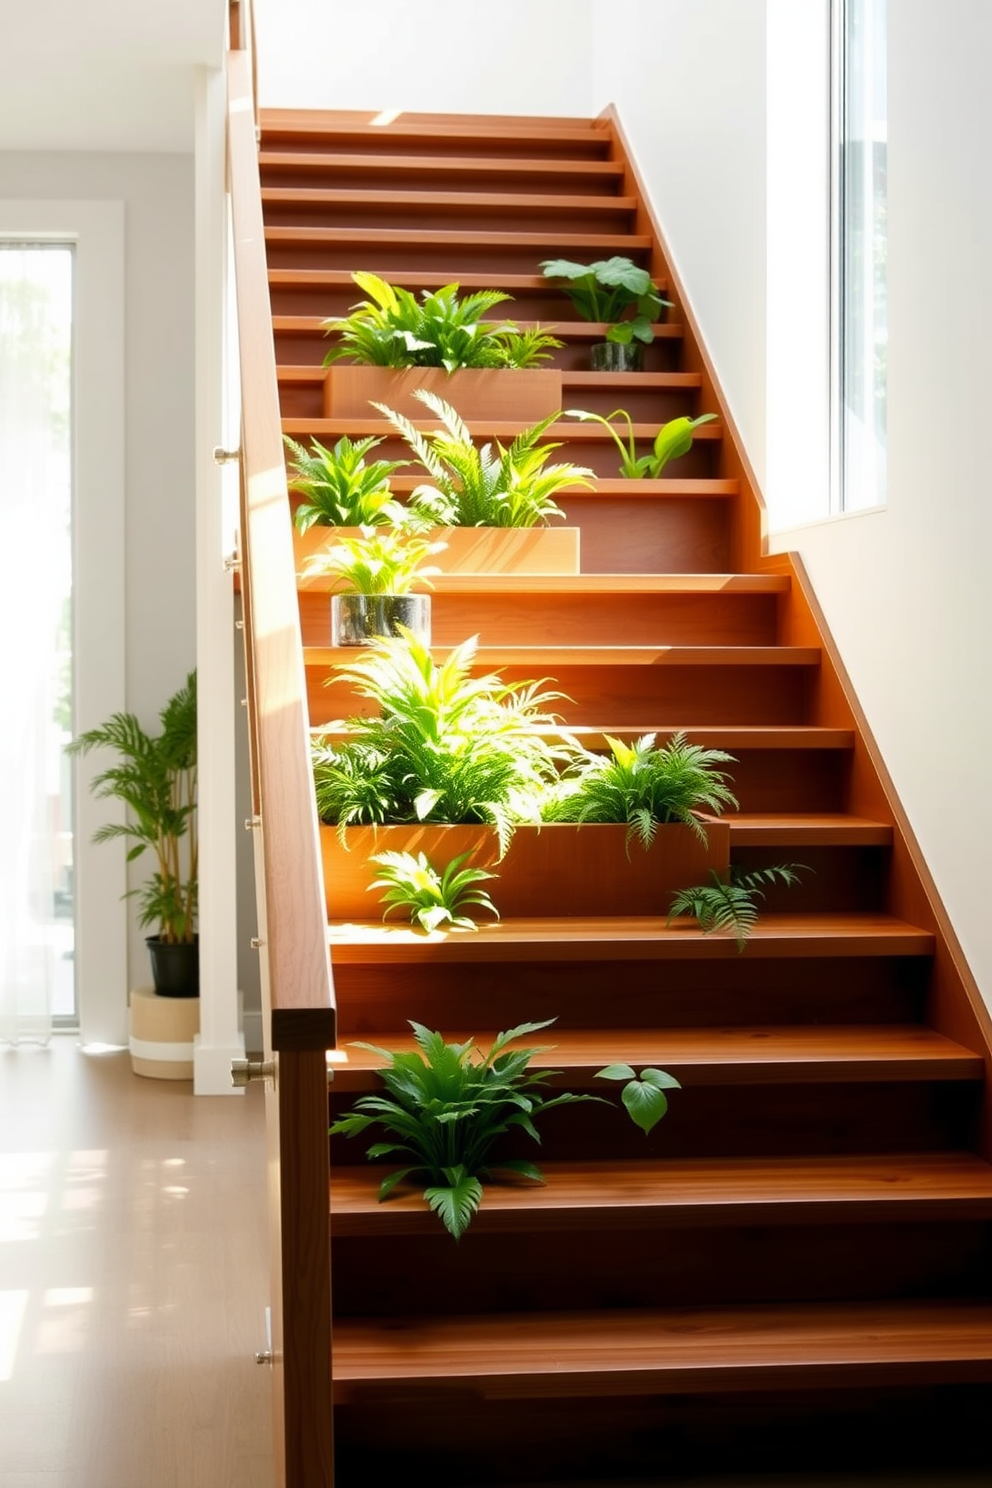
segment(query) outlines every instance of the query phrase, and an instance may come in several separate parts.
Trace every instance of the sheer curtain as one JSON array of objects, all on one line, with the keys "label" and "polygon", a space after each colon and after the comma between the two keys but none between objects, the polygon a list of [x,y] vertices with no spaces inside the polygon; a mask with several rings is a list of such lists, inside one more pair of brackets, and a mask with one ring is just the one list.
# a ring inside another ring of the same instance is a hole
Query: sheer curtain
[{"label": "sheer curtain", "polygon": [[0,826],[0,1042],[46,1041],[50,1034],[56,981],[72,951],[71,929],[56,914],[71,905],[71,827],[60,791],[60,743],[68,728],[72,697],[63,655],[71,589],[71,487],[70,432],[72,252],[65,246],[33,246],[0,241]]}]

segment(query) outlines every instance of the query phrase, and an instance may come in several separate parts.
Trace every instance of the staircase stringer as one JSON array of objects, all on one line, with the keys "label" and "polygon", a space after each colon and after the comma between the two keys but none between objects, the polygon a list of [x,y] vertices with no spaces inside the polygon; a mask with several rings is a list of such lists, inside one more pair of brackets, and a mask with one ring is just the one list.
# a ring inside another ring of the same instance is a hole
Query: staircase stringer
[{"label": "staircase stringer", "polygon": [[888,912],[934,933],[936,946],[926,1012],[927,1021],[938,1031],[983,1053],[986,1068],[981,1127],[982,1155],[992,1159],[992,1103],[989,1093],[992,1070],[992,1015],[980,991],[858,699],[799,554],[768,552],[767,508],[734,417],[725,397],[614,105],[609,105],[600,116],[611,123],[614,140],[611,157],[626,168],[621,191],[638,199],[634,231],[652,236],[651,271],[667,281],[673,316],[684,326],[683,369],[701,374],[700,411],[717,412],[724,429],[717,475],[740,481],[732,538],[733,567],[737,572],[784,573],[792,579],[789,593],[779,599],[779,642],[784,645],[821,647],[822,663],[809,695],[809,724],[853,729],[854,743],[847,787],[849,812],[887,822],[894,830],[887,890]]}]

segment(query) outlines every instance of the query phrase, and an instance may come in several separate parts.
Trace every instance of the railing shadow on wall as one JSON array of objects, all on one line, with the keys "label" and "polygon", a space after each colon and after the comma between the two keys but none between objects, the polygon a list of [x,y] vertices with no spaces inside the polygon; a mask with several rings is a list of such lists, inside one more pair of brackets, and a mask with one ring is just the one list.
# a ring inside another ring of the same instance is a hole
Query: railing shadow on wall
[{"label": "railing shadow on wall", "polygon": [[273,1067],[266,1098],[270,1227],[274,1456],[279,1488],[330,1488],[333,1483],[326,1051],[335,1044],[335,1016],[318,827],[310,770],[308,715],[270,308],[257,153],[254,29],[248,0],[231,6],[231,49],[228,54],[228,166],[242,405],[240,547],[265,1060]]}]

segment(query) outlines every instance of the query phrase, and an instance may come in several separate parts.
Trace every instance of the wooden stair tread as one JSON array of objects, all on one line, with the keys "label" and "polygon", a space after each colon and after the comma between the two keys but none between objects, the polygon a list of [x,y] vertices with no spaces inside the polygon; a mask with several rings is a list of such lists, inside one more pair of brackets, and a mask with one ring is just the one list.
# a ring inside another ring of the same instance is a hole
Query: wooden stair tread
[{"label": "wooden stair tread", "polygon": [[633,197],[598,194],[535,193],[488,191],[384,190],[380,187],[330,187],[268,186],[261,189],[262,206],[298,203],[302,206],[337,205],[370,205],[385,211],[404,206],[421,207],[426,210],[485,210],[526,214],[549,210],[578,211],[593,214],[633,213],[637,204]]},{"label": "wooden stair tread", "polygon": [[373,140],[377,145],[384,141],[399,139],[451,140],[474,139],[512,140],[516,135],[523,141],[594,142],[609,145],[609,130],[600,122],[576,117],[562,118],[522,116],[424,115],[408,113],[384,126],[375,124],[377,113],[329,114],[321,110],[263,108],[260,112],[261,141],[263,149],[270,138],[297,136],[303,138],[317,136],[329,140]]},{"label": "wooden stair tread", "polygon": [[893,827],[888,823],[841,813],[734,813],[726,818],[730,826],[732,846],[751,845],[813,846],[841,845],[890,846],[893,839]]},{"label": "wooden stair tread", "polygon": [[[281,420],[283,432],[291,435],[308,434],[318,437],[337,438],[346,433],[351,439],[378,434],[391,434],[391,425],[384,417],[338,418],[314,417],[308,418],[290,417]],[[611,434],[599,424],[586,424],[569,421],[549,424],[544,437],[548,439],[580,444],[612,444]],[[465,422],[474,436],[511,442],[520,431],[520,422],[486,419],[470,419]],[[702,425],[693,436],[693,443],[712,443],[722,441],[724,430],[720,423]],[[653,441],[660,425],[637,423],[633,425],[635,440]],[[438,421],[428,417],[412,421],[419,427],[439,427]]]},{"label": "wooden stair tread", "polygon": [[[554,667],[587,666],[753,666],[814,667],[820,664],[820,649],[815,647],[757,646],[640,646],[626,647],[604,646],[494,646],[478,646],[474,665],[478,668],[496,666]],[[304,647],[304,663],[310,667],[335,665],[353,658],[357,648]],[[433,647],[435,658],[442,659],[451,654],[451,647]]]},{"label": "wooden stair tread", "polygon": [[607,160],[519,156],[450,156],[438,154],[376,154],[350,151],[279,151],[263,149],[259,152],[259,169],[353,171],[357,174],[408,173],[412,176],[420,174],[464,175],[472,178],[516,174],[541,178],[547,176],[588,176],[604,180],[622,181],[624,170],[622,164]]},{"label": "wooden stair tread", "polygon": [[558,247],[608,253],[623,252],[628,256],[651,249],[651,239],[647,236],[615,232],[533,231],[471,231],[454,229],[334,227],[265,225],[265,241],[275,243],[298,242],[364,246],[390,244],[406,247],[414,245],[448,247],[459,250],[487,249],[499,247],[534,248],[536,258],[547,255]]},{"label": "wooden stair tread", "polygon": [[987,1301],[954,1300],[802,1304],[442,1318],[392,1319],[389,1325],[343,1318],[336,1328],[334,1367],[336,1398],[342,1401],[362,1396],[354,1387],[409,1383],[424,1389],[429,1381],[474,1389],[487,1396],[580,1396],[729,1389],[789,1388],[903,1379],[992,1378],[992,1306]]},{"label": "wooden stair tread", "polygon": [[[719,1224],[774,1223],[981,1218],[992,1217],[992,1167],[969,1152],[927,1152],[871,1155],[591,1161],[539,1163],[547,1181],[542,1185],[500,1176],[486,1183],[485,1197],[472,1233],[567,1229],[580,1224],[583,1230],[626,1228],[638,1223]],[[385,1204],[378,1201],[378,1187],[385,1168],[358,1163],[333,1168],[330,1190],[331,1222],[334,1236],[433,1234],[439,1225],[415,1187],[400,1186]]]},{"label": "wooden stair tread", "polygon": [[[549,574],[441,573],[431,577],[431,590],[437,595],[461,593],[469,594],[602,595],[624,594],[641,595],[719,595],[736,594],[747,595],[788,593],[790,578],[785,575],[715,574]],[[323,574],[306,578],[300,585],[309,591],[330,589],[334,576]]]},{"label": "wooden stair tread", "polygon": [[601,917],[578,920],[568,917],[505,919],[468,933],[435,931],[429,936],[408,926],[385,924],[380,921],[330,922],[327,934],[333,961],[345,964],[385,964],[490,961],[583,961],[735,959],[740,953],[752,959],[887,956],[928,956],[934,951],[933,933],[881,913],[827,913],[816,915],[764,914],[753,929],[744,952],[738,953],[732,936],[719,933],[706,934],[685,922],[669,925],[660,917]]},{"label": "wooden stair tread", "polygon": [[[539,325],[562,341],[575,340],[604,341],[609,328],[608,324],[582,320],[570,321],[559,319],[537,322],[512,312],[512,304],[507,305],[507,318],[523,329]],[[315,315],[276,314],[272,316],[273,331],[326,337],[328,321],[338,318]],[[676,322],[661,322],[653,327],[655,339],[681,339],[684,333],[682,325]],[[596,429],[602,429],[597,425],[584,425],[575,420],[568,423],[570,429],[586,430],[587,437]],[[693,437],[700,438],[713,425],[703,425]],[[611,377],[615,374],[597,372],[596,377]],[[519,432],[519,424],[514,424],[510,433]],[[607,431],[603,429],[600,437],[610,438]],[[657,430],[656,426],[650,426],[652,438]],[[366,420],[381,425],[382,420]],[[642,424],[641,428],[646,430],[649,426]]]},{"label": "wooden stair tread", "polygon": [[[542,275],[500,271],[497,284],[492,273],[468,272],[458,275],[458,286],[465,291],[496,288],[512,293],[538,293],[549,295],[554,294],[555,286]],[[340,269],[289,268],[269,268],[268,275],[270,286],[299,286],[333,288],[350,288],[357,294],[361,293],[349,270]],[[415,291],[439,289],[447,282],[443,272],[436,270],[398,270],[389,272],[389,281],[392,285]],[[588,374],[613,378],[649,375],[651,374]],[[563,308],[567,308],[567,301],[563,299]],[[696,377],[698,382],[698,374],[682,374]]]},{"label": "wooden stair tread", "polygon": [[[591,486],[565,486],[558,495],[568,497],[569,501],[595,500],[604,497],[621,497],[627,500],[650,501],[691,498],[706,499],[737,497],[741,488],[737,479],[715,479],[699,477],[648,479],[630,479],[594,476]],[[395,474],[389,483],[396,494],[411,492],[415,486],[425,483],[423,476]]]},{"label": "wooden stair tread", "polygon": [[[731,751],[759,749],[764,750],[850,750],[854,743],[854,730],[811,726],[766,725],[688,726],[644,722],[639,725],[623,724],[577,725],[546,732],[557,737],[564,731],[590,748],[607,748],[606,735],[627,740],[654,733],[660,744],[677,733],[684,733],[688,743]],[[348,730],[342,723],[335,727],[313,725],[311,733],[324,737],[347,736]],[[738,817],[727,817],[732,829]]]},{"label": "wooden stair tread", "polygon": [[[547,1052],[535,1056],[531,1065],[563,1072],[563,1085],[582,1084],[610,1095],[610,1083],[595,1081],[596,1072],[611,1063],[663,1067],[685,1085],[834,1082],[916,1079],[981,1080],[983,1073],[983,1057],[922,1025],[863,1025],[858,1024],[703,1028],[548,1030],[522,1042],[546,1047]],[[337,1089],[352,1090],[378,1088],[372,1074],[386,1062],[373,1052],[347,1043],[328,1057]],[[376,1034],[371,1041],[390,1050],[411,1050],[417,1047],[411,1031]],[[445,1037],[457,1043],[472,1038],[480,1049],[489,1048],[496,1030],[445,1029]]]}]

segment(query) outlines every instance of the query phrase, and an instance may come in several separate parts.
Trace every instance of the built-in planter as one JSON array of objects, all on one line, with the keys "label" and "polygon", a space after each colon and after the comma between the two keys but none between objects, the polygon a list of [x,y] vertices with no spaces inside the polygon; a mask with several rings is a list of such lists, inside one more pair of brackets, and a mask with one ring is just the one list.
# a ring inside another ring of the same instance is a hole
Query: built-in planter
[{"label": "built-in planter", "polygon": [[[531,575],[578,574],[580,570],[579,528],[550,526],[529,528],[493,528],[471,527],[439,528],[431,532],[430,541],[446,543],[445,549],[429,558],[430,566],[448,574],[470,574],[474,573]],[[304,568],[312,558],[344,539],[358,539],[362,536],[360,529],[314,526],[302,534],[294,533],[295,560],[301,588],[324,588],[329,585],[327,576],[302,576]]]},{"label": "built-in planter", "polygon": [[400,636],[402,628],[409,631],[421,644],[429,646],[431,642],[431,596],[426,594],[372,595],[346,593],[333,595],[331,603],[332,645],[336,647],[365,646],[372,638]]},{"label": "built-in planter", "polygon": [[555,369],[535,368],[513,369],[465,369],[450,373],[441,368],[419,368],[401,369],[338,363],[326,368],[324,387],[324,417],[339,419],[380,417],[370,404],[377,401],[418,422],[431,422],[430,412],[412,395],[416,389],[429,389],[451,404],[467,423],[477,420],[520,422],[529,426],[562,410],[561,373]]},{"label": "built-in planter", "polygon": [[[385,851],[423,852],[439,871],[459,853],[472,852],[472,865],[490,869],[500,877],[485,886],[502,917],[595,916],[665,916],[674,891],[706,880],[710,868],[726,868],[729,861],[729,824],[721,820],[708,825],[706,844],[687,825],[660,826],[649,851],[632,840],[628,855],[626,826],[554,824],[517,827],[505,858],[499,863],[495,830],[482,826],[411,825],[346,829],[344,847],[335,827],[321,826],[321,836],[328,917],[337,921],[365,921],[382,916],[377,895],[367,891],[379,871],[371,855]],[[479,923],[487,923],[491,917],[480,912]]]}]

